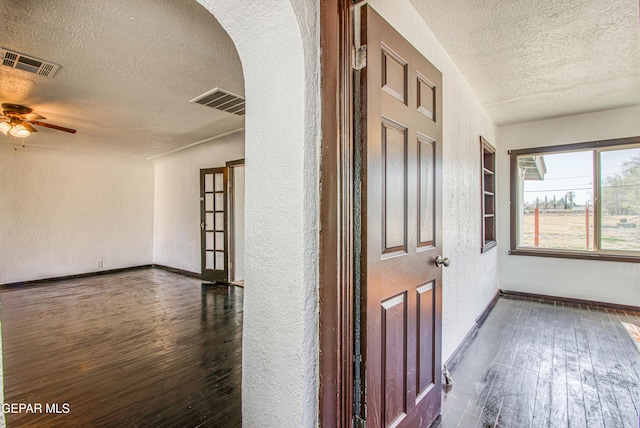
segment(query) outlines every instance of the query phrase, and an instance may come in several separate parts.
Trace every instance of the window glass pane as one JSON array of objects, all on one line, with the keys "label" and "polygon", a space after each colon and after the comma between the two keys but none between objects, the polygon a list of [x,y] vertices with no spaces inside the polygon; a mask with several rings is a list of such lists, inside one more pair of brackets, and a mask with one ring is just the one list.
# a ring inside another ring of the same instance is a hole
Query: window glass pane
[{"label": "window glass pane", "polygon": [[216,193],[215,196],[215,210],[218,211],[224,211],[224,194],[220,193]]},{"label": "window glass pane", "polygon": [[205,192],[212,192],[214,187],[213,184],[213,174],[205,174],[204,178],[205,186]]},{"label": "window glass pane", "polygon": [[523,247],[530,247],[547,249],[594,250],[593,183],[593,150],[579,152],[538,155],[518,155],[519,209],[519,227],[518,246]]},{"label": "window glass pane", "polygon": [[221,173],[216,173],[215,176],[215,191],[222,191],[223,189],[223,174]]},{"label": "window glass pane", "polygon": [[214,207],[214,201],[213,194],[209,193],[205,194],[205,211],[213,211]]},{"label": "window glass pane", "polygon": [[225,269],[224,262],[224,252],[220,252],[216,251],[215,254],[215,269],[218,270],[223,270]]},{"label": "window glass pane", "polygon": [[640,148],[600,152],[601,172],[602,225],[601,234],[601,248],[607,250],[640,250]]},{"label": "window glass pane", "polygon": [[215,213],[215,230],[218,231],[224,231],[224,213],[220,212],[219,213]]},{"label": "window glass pane", "polygon": [[214,217],[213,213],[206,213],[205,216],[205,230],[209,231],[214,229]]},{"label": "window glass pane", "polygon": [[215,232],[215,249],[218,250],[223,251],[224,249],[224,232]]}]

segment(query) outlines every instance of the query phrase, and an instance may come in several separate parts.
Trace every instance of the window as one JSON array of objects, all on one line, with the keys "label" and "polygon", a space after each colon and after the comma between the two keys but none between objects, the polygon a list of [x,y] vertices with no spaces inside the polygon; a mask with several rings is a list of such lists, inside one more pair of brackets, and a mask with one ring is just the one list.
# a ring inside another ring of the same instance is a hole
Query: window
[{"label": "window", "polygon": [[482,176],[481,180],[482,188],[481,202],[482,210],[482,243],[481,252],[485,252],[496,246],[496,229],[495,206],[495,150],[481,135],[480,139],[481,147],[481,166]]},{"label": "window", "polygon": [[511,151],[511,254],[517,254],[627,261],[640,261],[640,137],[633,138]]}]

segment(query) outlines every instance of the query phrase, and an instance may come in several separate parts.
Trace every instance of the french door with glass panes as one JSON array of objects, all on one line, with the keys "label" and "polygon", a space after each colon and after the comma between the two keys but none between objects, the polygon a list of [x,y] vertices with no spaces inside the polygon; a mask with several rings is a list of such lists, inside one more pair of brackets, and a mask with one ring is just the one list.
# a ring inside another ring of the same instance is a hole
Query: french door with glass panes
[{"label": "french door with glass panes", "polygon": [[200,170],[200,185],[201,193],[200,197],[201,209],[201,276],[204,281],[219,282],[226,282],[228,278],[228,258],[226,249],[227,235],[227,171],[225,167]]}]

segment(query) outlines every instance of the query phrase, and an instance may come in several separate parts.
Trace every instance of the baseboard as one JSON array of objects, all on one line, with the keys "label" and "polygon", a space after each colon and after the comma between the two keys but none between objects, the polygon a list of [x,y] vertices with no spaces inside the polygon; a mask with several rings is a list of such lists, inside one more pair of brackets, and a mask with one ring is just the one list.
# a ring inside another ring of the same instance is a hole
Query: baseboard
[{"label": "baseboard", "polygon": [[501,296],[508,297],[531,299],[549,303],[560,302],[568,304],[598,308],[605,308],[625,311],[640,312],[640,307],[636,306],[618,304],[614,303],[596,301],[556,296],[545,295],[532,293],[501,289],[499,292]]},{"label": "baseboard", "polygon": [[449,372],[453,371],[464,355],[468,347],[477,334],[479,329],[495,306],[500,296],[500,292],[497,290],[491,300],[476,319],[474,324],[459,345],[445,363]]},{"label": "baseboard", "polygon": [[194,278],[200,279],[202,274],[198,273],[189,271],[181,269],[158,264],[153,264],[152,267],[175,273]]},{"label": "baseboard", "polygon": [[445,363],[446,367],[449,372],[453,372],[455,368],[465,354],[468,347],[476,336],[479,329],[478,324],[474,322],[474,324],[462,341],[455,350]]},{"label": "baseboard", "polygon": [[476,323],[479,327],[484,323],[486,319],[497,303],[499,299],[500,295],[500,290],[497,290],[491,300],[485,308],[481,313],[476,319]]},{"label": "baseboard", "polygon": [[10,283],[4,284],[0,284],[0,289],[6,289],[40,285],[48,283],[57,282],[74,279],[90,277],[94,276],[125,272],[143,269],[157,268],[174,273],[194,278],[201,279],[201,274],[158,264],[149,264],[130,267],[106,270],[70,275],[33,280]]},{"label": "baseboard", "polygon": [[130,267],[106,270],[90,272],[78,274],[47,278],[34,280],[15,282],[14,283],[0,284],[0,288],[3,289],[31,286],[42,285],[46,283],[56,282],[87,277],[132,271],[142,269],[148,269],[153,267],[153,265],[141,265]]}]

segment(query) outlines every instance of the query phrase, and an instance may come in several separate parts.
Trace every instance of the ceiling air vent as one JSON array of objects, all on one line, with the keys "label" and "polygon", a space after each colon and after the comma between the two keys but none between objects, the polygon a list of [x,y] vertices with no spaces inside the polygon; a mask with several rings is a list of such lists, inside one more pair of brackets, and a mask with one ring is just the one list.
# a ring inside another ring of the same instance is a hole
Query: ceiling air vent
[{"label": "ceiling air vent", "polygon": [[245,114],[245,100],[241,97],[219,88],[215,88],[206,93],[191,100],[190,103],[195,103],[214,108],[223,111],[235,114],[241,116]]},{"label": "ceiling air vent", "polygon": [[60,67],[60,66],[43,60],[32,57],[4,48],[0,48],[0,52],[2,59],[2,65],[26,71],[47,77],[52,78]]}]

